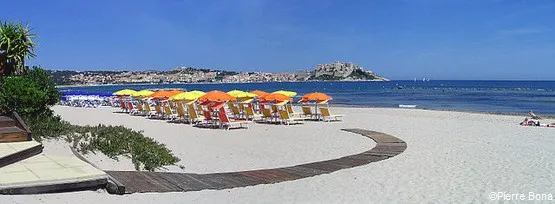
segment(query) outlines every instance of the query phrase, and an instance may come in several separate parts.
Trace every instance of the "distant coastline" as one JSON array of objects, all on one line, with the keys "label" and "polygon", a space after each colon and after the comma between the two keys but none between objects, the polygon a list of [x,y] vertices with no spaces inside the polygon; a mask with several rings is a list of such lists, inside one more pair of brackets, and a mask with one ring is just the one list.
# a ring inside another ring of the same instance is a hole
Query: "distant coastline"
[{"label": "distant coastline", "polygon": [[189,84],[193,85],[212,84],[252,84],[275,83],[300,83],[323,82],[386,82],[392,80],[309,80],[307,81],[276,81],[254,82],[202,82],[180,83],[129,83],[107,84],[92,84],[70,85],[56,85],[56,88],[65,88],[88,87],[93,87],[114,86],[133,86],[156,85],[184,85]]},{"label": "distant coastline", "polygon": [[327,64],[319,64],[312,70],[293,72],[271,73],[273,72],[244,72],[208,69],[188,67],[178,67],[171,70],[163,71],[82,71],[60,70],[47,70],[53,79],[54,83],[60,87],[91,85],[91,86],[102,85],[137,84],[172,84],[176,83],[180,84],[185,83],[232,83],[287,82],[320,81],[389,81],[388,79],[353,63],[347,62],[334,62]]}]

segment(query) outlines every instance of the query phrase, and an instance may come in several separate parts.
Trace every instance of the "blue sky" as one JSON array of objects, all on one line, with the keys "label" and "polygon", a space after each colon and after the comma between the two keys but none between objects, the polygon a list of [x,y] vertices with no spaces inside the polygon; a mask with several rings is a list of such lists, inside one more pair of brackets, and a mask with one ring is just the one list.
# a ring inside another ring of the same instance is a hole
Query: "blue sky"
[{"label": "blue sky", "polygon": [[407,79],[427,77],[433,79],[508,79],[555,80],[555,0],[352,0],[348,1],[318,0],[313,1],[291,0],[186,0],[131,1],[123,0],[68,1],[19,0],[2,2],[4,8],[0,14],[0,19],[27,22],[39,36],[36,53],[38,57],[30,62],[51,69],[91,70],[154,69],[168,70],[177,66],[185,66],[244,71],[267,71],[272,72],[293,71],[313,68],[316,64],[337,61],[350,61],[392,79]]}]

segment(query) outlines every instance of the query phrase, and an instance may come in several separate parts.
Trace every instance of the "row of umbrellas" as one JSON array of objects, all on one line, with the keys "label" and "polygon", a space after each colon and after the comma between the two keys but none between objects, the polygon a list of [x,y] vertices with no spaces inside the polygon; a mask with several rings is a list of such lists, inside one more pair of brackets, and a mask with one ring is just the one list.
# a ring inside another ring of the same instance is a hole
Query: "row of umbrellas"
[{"label": "row of umbrellas", "polygon": [[[206,93],[198,90],[186,92],[178,90],[164,90],[153,92],[155,91],[145,90],[137,91],[128,89],[124,89],[113,93],[113,95],[120,96],[147,97],[161,99],[161,98],[173,100],[197,100],[220,101],[235,101],[236,99],[247,100],[255,98],[264,101],[276,101],[280,102],[287,101],[292,102],[293,100],[291,97],[297,96],[297,92],[281,90],[270,93],[259,90],[248,92],[237,90],[233,90],[228,92],[224,92],[216,90]],[[331,100],[332,98],[326,94],[317,92],[302,95],[300,102],[305,102],[314,101],[321,102]]]}]

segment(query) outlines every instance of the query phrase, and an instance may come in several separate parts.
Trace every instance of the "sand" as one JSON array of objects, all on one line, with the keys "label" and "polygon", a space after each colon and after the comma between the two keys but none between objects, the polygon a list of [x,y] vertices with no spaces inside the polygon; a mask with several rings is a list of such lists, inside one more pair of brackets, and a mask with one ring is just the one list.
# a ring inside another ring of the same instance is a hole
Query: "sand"
[{"label": "sand", "polygon": [[[489,192],[524,193],[555,193],[552,173],[555,169],[555,128],[518,126],[524,117],[426,110],[373,108],[331,108],[333,112],[347,115],[344,122],[306,122],[302,125],[288,126],[253,124],[249,130],[221,130],[201,129],[182,124],[174,124],[123,114],[112,113],[116,109],[108,108],[91,109],[56,106],[52,108],[65,119],[76,124],[87,125],[101,124],[122,125],[133,129],[144,131],[145,135],[165,144],[182,160],[179,164],[186,167],[169,166],[164,171],[206,173],[272,168],[335,158],[364,151],[376,145],[371,140],[352,133],[342,132],[339,128],[362,128],[383,132],[406,140],[408,147],[405,152],[393,158],[359,167],[304,179],[273,184],[223,190],[204,190],[199,192],[134,194],[121,196],[110,195],[101,190],[38,195],[2,196],[0,200],[10,203],[194,203],[379,203],[387,202],[398,203],[419,203],[423,202],[446,203],[490,202]],[[104,170],[132,170],[132,163],[125,159],[115,162],[99,154],[86,157]],[[51,154],[71,154],[63,141],[44,141],[45,151]]]}]

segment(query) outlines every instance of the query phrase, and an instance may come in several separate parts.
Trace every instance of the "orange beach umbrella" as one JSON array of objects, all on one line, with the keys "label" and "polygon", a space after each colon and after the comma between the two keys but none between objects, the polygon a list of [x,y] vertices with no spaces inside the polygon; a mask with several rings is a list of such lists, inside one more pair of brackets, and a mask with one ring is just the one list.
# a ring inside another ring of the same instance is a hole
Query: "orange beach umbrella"
[{"label": "orange beach umbrella", "polygon": [[156,98],[169,98],[180,93],[183,93],[183,91],[177,90],[162,90],[160,91],[154,92],[154,93],[149,96],[149,97]]},{"label": "orange beach umbrella", "polygon": [[264,91],[259,90],[256,90],[249,92],[255,94],[259,97],[263,97],[269,94],[270,93],[268,93]]},{"label": "orange beach umbrella", "polygon": [[227,93],[221,91],[215,90],[213,91],[211,91],[200,97],[199,100],[216,101],[232,101],[236,99],[236,98]]},{"label": "orange beach umbrella", "polygon": [[309,93],[302,96],[301,98],[301,102],[316,101],[326,101],[333,100],[331,99],[333,98],[326,94],[318,92],[312,92],[314,93]]},{"label": "orange beach umbrella", "polygon": [[283,94],[277,93],[271,93],[273,94],[269,94],[261,98],[265,101],[276,101],[280,102],[287,101],[293,101],[292,98]]}]

